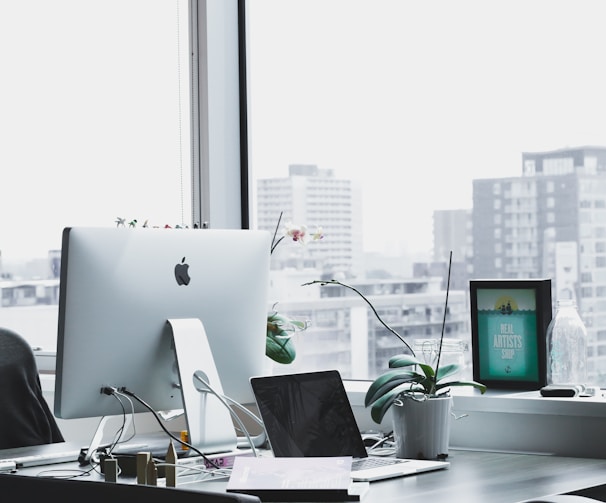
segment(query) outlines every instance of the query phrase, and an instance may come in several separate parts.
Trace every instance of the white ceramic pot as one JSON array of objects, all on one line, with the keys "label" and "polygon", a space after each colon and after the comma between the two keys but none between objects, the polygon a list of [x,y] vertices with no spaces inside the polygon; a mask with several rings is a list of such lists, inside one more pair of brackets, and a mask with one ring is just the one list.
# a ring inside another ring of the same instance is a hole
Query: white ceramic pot
[{"label": "white ceramic pot", "polygon": [[392,405],[394,437],[396,444],[396,456],[402,458],[425,459],[442,459],[448,456],[448,452],[450,432],[450,422],[452,402],[451,397],[429,398],[421,401],[407,397]]}]

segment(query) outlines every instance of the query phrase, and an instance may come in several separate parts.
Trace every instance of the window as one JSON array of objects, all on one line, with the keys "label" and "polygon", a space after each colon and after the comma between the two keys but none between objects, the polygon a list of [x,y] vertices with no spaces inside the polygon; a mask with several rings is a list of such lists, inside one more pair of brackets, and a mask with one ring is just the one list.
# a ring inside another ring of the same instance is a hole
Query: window
[{"label": "window", "polygon": [[[604,172],[604,158],[592,152],[584,156],[562,155],[541,159],[539,154],[574,145],[606,145],[593,107],[606,108],[602,95],[606,76],[587,83],[565,68],[593,67],[593,61],[601,60],[599,3],[534,2],[517,5],[468,0],[427,4],[385,0],[371,1],[257,0],[248,2],[251,165],[257,197],[258,226],[271,229],[281,210],[298,224],[322,225],[326,240],[304,249],[281,250],[293,260],[274,260],[275,273],[310,278],[340,274],[352,281],[381,281],[413,277],[413,262],[444,263],[450,249],[457,250],[454,260],[465,264],[473,276],[540,277],[544,255],[555,265],[555,239],[576,239],[577,216],[570,217],[571,190],[562,191],[558,177],[571,177],[584,158],[592,159],[584,174]],[[351,207],[339,206],[337,198],[312,192],[309,181],[352,183]],[[435,218],[434,211],[456,211],[473,209],[472,243],[464,231],[447,233],[456,226]],[[296,302],[285,304],[282,299],[301,295],[294,281],[290,290],[275,293],[275,300],[296,315]],[[345,237],[352,252],[351,263],[334,259]],[[495,230],[495,218],[506,209],[515,225]],[[289,194],[267,191],[268,180],[280,180],[291,188]],[[508,248],[507,258],[495,257],[495,239]],[[298,267],[305,256],[317,259],[317,269]],[[543,242],[547,227],[554,227],[554,240]],[[297,335],[297,345],[312,340],[309,333]],[[432,299],[437,305],[445,292],[438,290]],[[309,168],[307,181],[301,167]],[[313,193],[314,213],[309,202]]]},{"label": "window", "polygon": [[0,200],[0,263],[2,303],[0,307],[0,324],[22,333],[34,346],[55,350],[57,304],[58,258],[63,227],[75,225],[114,226],[118,217],[151,225],[191,224],[191,188],[188,2],[157,0],[52,0],[35,0],[31,2],[7,1],[0,3],[0,50],[3,67],[0,98],[0,131],[4,140],[0,154],[3,194]]},{"label": "window", "polygon": [[[606,145],[599,122],[606,76],[596,73],[589,81],[561,68],[592,68],[602,57],[601,1],[574,3],[546,0],[516,5],[468,0],[415,3],[392,0],[244,0],[247,16],[248,132],[251,200],[253,226],[273,229],[280,211],[290,212],[294,223],[323,226],[326,239],[305,249],[286,242],[273,262],[276,274],[293,272],[273,299],[285,310],[311,317],[323,328],[322,341],[336,323],[348,328],[351,312],[328,302],[360,304],[300,284],[324,274],[377,284],[393,281],[420,285],[416,291],[373,298],[385,308],[435,309],[442,306],[444,265],[449,249],[457,250],[454,258],[468,274],[541,275],[540,263],[527,255],[531,249],[537,258],[556,248],[554,240],[539,248],[544,215],[566,240],[575,239],[578,222],[561,209],[579,207],[568,184],[562,185],[556,177],[574,177],[570,155],[553,162],[523,155],[555,151],[569,145]],[[235,162],[242,146],[216,122],[206,122],[210,151],[190,146],[189,112],[197,104],[189,102],[188,22],[189,2],[157,0],[35,0],[24,6],[17,1],[1,2],[0,35],[3,63],[1,132],[7,141],[0,155],[6,185],[17,199],[0,199],[0,274],[12,277],[50,276],[62,226],[82,224],[112,225],[117,217],[165,223],[191,221],[191,197],[202,206],[197,180],[190,185],[188,166],[204,155],[210,171]],[[492,218],[503,209],[530,212],[524,233],[535,241],[520,246],[517,226],[500,230],[508,257],[495,257],[492,225],[480,226],[482,214]],[[211,23],[200,44],[212,44],[206,70],[211,77],[222,71],[215,65],[234,62],[236,52],[212,52],[227,23]],[[28,302],[53,295],[26,282],[21,289],[7,293],[3,285],[0,324],[12,324],[19,308],[4,308],[7,297]],[[238,192],[240,180],[231,174],[198,181],[230,207],[242,202],[226,192]],[[32,344],[54,347],[36,336],[57,330],[50,306],[48,319],[25,317]],[[339,356],[349,377],[359,372],[351,354],[355,345],[348,332],[338,332]],[[206,92],[217,93],[202,106],[228,106],[238,102],[223,92],[232,88],[211,83]],[[209,2],[210,15],[237,16],[236,1]],[[592,152],[590,171],[602,177],[604,160]],[[536,177],[520,195],[511,191],[523,176]],[[413,265],[422,261],[431,275],[415,278]],[[453,220],[432,220],[436,211],[452,212]],[[312,330],[296,340],[305,355],[305,339],[313,340]],[[423,325],[414,332],[435,334],[435,325]],[[598,312],[598,297],[582,313]],[[322,295],[323,308],[307,306]],[[220,123],[221,113],[211,109],[208,115]],[[553,198],[553,207],[547,211],[546,192]],[[465,277],[453,289],[464,293]],[[586,224],[604,233],[594,219]],[[430,266],[441,263],[437,277]],[[302,364],[314,366],[312,359],[301,359]]]}]

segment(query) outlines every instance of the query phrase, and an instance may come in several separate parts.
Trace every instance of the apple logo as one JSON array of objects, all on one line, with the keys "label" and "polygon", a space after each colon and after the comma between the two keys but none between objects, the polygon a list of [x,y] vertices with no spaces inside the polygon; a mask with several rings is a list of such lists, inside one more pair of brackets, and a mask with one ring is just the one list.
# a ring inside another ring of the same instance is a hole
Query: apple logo
[{"label": "apple logo", "polygon": [[185,262],[186,258],[184,256],[182,261],[175,265],[174,272],[176,280],[179,285],[188,285],[191,279],[188,270],[190,265]]}]

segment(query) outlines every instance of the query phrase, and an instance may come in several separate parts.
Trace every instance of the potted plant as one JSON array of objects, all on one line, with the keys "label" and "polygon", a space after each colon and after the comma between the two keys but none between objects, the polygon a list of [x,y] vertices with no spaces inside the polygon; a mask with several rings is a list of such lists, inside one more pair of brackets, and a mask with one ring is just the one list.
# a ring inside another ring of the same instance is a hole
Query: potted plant
[{"label": "potted plant", "polygon": [[[440,366],[446,314],[446,308],[435,367],[419,359],[412,348],[399,333],[385,323],[369,300],[357,289],[340,281],[333,280],[317,280],[305,284],[336,285],[347,288],[359,295],[368,305],[379,322],[403,343],[409,353],[394,355],[389,361],[389,369],[373,381],[367,391],[365,398],[365,406],[370,407],[372,420],[380,424],[388,410],[392,409],[397,457],[427,459],[445,458],[448,454],[448,448],[452,399],[450,393],[451,388],[457,386],[471,386],[485,393],[486,386],[475,381],[448,379],[460,370],[460,365],[453,363]],[[446,306],[448,301],[448,289],[447,287]]]},{"label": "potted plant", "polygon": [[[296,349],[292,338],[296,332],[307,330],[310,321],[296,319],[277,311],[275,302],[267,317],[266,348],[266,356],[277,363],[284,364],[291,364],[296,359]],[[283,215],[281,211],[274,230],[270,250],[270,255],[274,253],[279,244],[286,238],[305,246],[310,241],[318,241],[324,237],[321,227],[317,227],[312,234],[308,233],[305,225],[298,226],[289,222],[285,224],[280,236],[278,236]]]},{"label": "potted plant", "polygon": [[298,320],[277,312],[274,305],[272,311],[268,313],[267,322],[266,345],[266,355],[272,360],[278,363],[285,364],[290,364],[295,360],[296,354],[296,350],[292,338],[295,332],[305,330],[308,326],[309,322],[305,320]]}]

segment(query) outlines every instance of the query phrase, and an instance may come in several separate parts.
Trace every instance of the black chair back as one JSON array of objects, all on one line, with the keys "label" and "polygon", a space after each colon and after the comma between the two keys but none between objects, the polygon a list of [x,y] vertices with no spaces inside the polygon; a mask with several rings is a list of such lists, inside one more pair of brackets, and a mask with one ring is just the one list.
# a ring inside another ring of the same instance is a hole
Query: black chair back
[{"label": "black chair back", "polygon": [[109,501],[126,502],[167,503],[260,503],[260,499],[255,496],[233,493],[218,492],[179,488],[174,488],[96,481],[59,479],[47,477],[40,477],[11,474],[0,474],[0,490],[3,500],[8,501],[10,497],[19,498],[20,501],[59,501],[63,503],[82,503],[88,501],[100,501],[102,497]]}]

